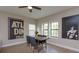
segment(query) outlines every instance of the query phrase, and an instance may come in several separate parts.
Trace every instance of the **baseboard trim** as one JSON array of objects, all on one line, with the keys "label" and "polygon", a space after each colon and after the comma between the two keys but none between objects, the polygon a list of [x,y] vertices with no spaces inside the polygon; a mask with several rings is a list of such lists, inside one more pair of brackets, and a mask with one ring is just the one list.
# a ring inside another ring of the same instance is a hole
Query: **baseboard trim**
[{"label": "baseboard trim", "polygon": [[11,46],[21,44],[26,43],[26,41],[21,41],[23,42],[17,42],[5,45],[2,46],[2,48]]},{"label": "baseboard trim", "polygon": [[48,41],[47,43],[51,44],[64,48],[77,52],[79,52],[79,49],[71,48],[73,47],[63,46],[63,45],[51,42]]}]

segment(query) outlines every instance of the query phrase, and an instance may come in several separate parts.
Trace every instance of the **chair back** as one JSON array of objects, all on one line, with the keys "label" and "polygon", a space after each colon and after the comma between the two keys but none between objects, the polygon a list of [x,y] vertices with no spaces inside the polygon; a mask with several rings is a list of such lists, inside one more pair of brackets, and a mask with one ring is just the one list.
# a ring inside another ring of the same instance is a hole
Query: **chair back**
[{"label": "chair back", "polygon": [[30,43],[30,36],[26,36],[27,42],[29,45]]},{"label": "chair back", "polygon": [[37,47],[36,41],[34,37],[30,37],[30,39],[31,45],[35,47],[36,45]]}]

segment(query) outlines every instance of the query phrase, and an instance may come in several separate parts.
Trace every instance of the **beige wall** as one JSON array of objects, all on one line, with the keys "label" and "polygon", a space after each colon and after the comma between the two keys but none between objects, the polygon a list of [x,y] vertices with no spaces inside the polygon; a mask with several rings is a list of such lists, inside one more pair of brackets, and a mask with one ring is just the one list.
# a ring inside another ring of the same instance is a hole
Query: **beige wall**
[{"label": "beige wall", "polygon": [[[12,45],[24,42],[26,41],[26,35],[27,35],[29,31],[28,32],[29,28],[28,30],[28,25],[29,23],[34,24],[35,24],[35,20],[27,17],[24,17],[11,14],[0,12],[0,39],[2,42],[3,47]],[[8,40],[8,17],[17,18],[24,20],[24,38],[22,39],[20,39]]]},{"label": "beige wall", "polygon": [[[74,40],[64,39],[60,36],[62,36],[62,18],[67,16],[71,16],[74,15],[79,14],[79,7],[75,7],[75,8],[63,11],[53,15],[43,18],[38,20],[37,29],[40,33],[41,28],[40,30],[40,24],[44,23],[45,22],[50,22],[51,24],[52,20],[54,23],[54,21],[58,21],[59,23],[59,38],[54,38],[53,36],[53,38],[48,40],[51,44],[55,44],[65,48],[67,48],[78,51],[79,53],[79,40]],[[52,10],[52,12],[53,12],[53,11]]]}]

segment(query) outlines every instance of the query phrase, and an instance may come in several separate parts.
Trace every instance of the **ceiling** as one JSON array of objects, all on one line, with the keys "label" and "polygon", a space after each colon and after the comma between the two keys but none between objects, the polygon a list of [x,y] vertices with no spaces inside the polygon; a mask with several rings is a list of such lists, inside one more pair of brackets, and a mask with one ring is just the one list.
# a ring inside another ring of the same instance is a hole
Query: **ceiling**
[{"label": "ceiling", "polygon": [[25,16],[35,19],[37,19],[51,15],[62,11],[67,9],[74,8],[71,6],[38,6],[42,8],[41,12],[40,10],[33,9],[33,11],[34,12],[30,13],[27,8],[23,8],[21,9],[17,7],[19,6],[0,6],[0,11],[1,11],[14,14],[18,15]]}]

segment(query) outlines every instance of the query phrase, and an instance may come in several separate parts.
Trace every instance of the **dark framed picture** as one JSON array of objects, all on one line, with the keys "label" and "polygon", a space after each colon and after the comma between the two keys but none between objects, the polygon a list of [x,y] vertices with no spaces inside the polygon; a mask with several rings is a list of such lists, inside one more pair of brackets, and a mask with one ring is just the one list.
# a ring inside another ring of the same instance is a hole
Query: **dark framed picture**
[{"label": "dark framed picture", "polygon": [[79,15],[73,15],[75,16],[71,16],[62,18],[62,38],[73,39],[74,40],[78,40],[79,34],[78,36],[79,32],[78,34],[79,28]]},{"label": "dark framed picture", "polygon": [[19,19],[8,17],[8,39],[10,40],[14,39],[23,38],[24,36],[24,21],[20,19]]}]

